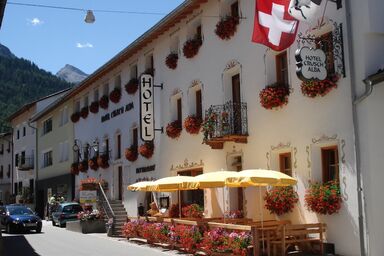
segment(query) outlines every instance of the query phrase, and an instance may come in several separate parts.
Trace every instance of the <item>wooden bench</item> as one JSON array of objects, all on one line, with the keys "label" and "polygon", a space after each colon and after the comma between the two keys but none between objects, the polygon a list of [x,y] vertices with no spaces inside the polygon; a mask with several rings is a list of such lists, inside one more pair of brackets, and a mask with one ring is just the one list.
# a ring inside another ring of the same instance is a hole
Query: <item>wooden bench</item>
[{"label": "wooden bench", "polygon": [[[276,231],[276,236],[271,238],[270,244],[272,245],[273,249],[273,255],[277,255],[277,247],[280,246],[281,248],[281,255],[285,256],[288,246],[293,245],[307,244],[312,245],[312,243],[320,243],[320,253],[323,254],[323,243],[326,224],[320,223],[316,224],[305,224],[283,225],[279,227]],[[270,255],[270,249],[267,254]]]}]

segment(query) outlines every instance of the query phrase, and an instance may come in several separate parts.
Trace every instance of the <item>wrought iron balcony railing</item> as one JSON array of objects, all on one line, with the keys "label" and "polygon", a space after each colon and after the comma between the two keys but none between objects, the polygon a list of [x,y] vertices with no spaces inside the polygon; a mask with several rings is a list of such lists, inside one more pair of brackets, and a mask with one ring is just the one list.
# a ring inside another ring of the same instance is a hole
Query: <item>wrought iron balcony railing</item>
[{"label": "wrought iron balcony railing", "polygon": [[20,157],[18,161],[18,169],[21,170],[29,170],[34,168],[34,157],[32,156],[28,157]]},{"label": "wrought iron balcony railing", "polygon": [[248,135],[247,105],[246,103],[235,103],[230,101],[222,105],[212,105],[205,113],[205,120],[203,125],[204,137],[204,142],[207,144],[213,144],[209,142],[215,141],[218,142],[233,141],[237,142],[246,143],[246,138]]}]

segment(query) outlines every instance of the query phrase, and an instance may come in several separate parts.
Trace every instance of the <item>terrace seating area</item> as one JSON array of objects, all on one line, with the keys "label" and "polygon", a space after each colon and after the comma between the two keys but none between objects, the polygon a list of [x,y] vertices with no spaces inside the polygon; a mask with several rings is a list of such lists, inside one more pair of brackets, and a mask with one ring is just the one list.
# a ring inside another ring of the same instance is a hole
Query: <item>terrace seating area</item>
[{"label": "terrace seating area", "polygon": [[293,246],[300,251],[314,255],[323,255],[323,245],[326,229],[326,225],[322,223],[308,224],[293,224],[289,221],[267,220],[269,221],[253,221],[247,218],[234,219],[214,218],[174,218],[152,217],[129,217],[127,222],[123,228],[123,235],[128,239],[134,241],[138,241],[190,253],[205,255],[286,255]]}]

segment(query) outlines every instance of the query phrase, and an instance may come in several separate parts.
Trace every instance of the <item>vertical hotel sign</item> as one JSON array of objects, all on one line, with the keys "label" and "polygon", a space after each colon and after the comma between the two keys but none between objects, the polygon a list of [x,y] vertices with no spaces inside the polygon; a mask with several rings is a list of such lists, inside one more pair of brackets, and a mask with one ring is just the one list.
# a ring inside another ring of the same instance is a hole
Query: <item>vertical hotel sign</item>
[{"label": "vertical hotel sign", "polygon": [[154,141],[154,108],[153,97],[154,91],[153,76],[145,74],[140,77],[140,111],[141,139],[144,141]]}]

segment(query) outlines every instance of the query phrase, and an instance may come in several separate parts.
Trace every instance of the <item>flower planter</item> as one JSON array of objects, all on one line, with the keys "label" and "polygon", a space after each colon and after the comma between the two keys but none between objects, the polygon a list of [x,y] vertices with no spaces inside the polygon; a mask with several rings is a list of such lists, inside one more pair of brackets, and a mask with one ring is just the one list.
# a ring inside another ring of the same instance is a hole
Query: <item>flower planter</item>
[{"label": "flower planter", "polygon": [[178,121],[174,121],[174,122],[168,124],[166,128],[166,132],[167,136],[173,139],[175,139],[179,137],[181,133],[182,129],[180,126]]},{"label": "flower planter", "polygon": [[80,118],[80,113],[78,112],[74,112],[71,116],[71,121],[74,123],[78,122]]},{"label": "flower planter", "polygon": [[80,174],[79,173],[78,163],[72,163],[70,172],[72,173],[70,174],[76,175]]},{"label": "flower planter", "polygon": [[97,170],[99,167],[97,163],[97,159],[98,158],[94,157],[88,160],[88,164],[89,168],[95,171],[97,171]]},{"label": "flower planter", "polygon": [[132,78],[125,86],[125,91],[126,89],[127,93],[132,95],[135,94],[138,89],[139,82],[137,78]]},{"label": "flower planter", "polygon": [[121,97],[121,90],[118,88],[114,88],[111,92],[109,96],[109,99],[114,103],[118,103],[120,101]]},{"label": "flower planter", "polygon": [[184,121],[184,126],[187,132],[191,134],[197,134],[199,133],[201,129],[202,121],[201,119],[194,116],[188,116]]},{"label": "flower planter", "polygon": [[325,80],[321,81],[308,81],[302,82],[301,86],[301,90],[303,95],[311,98],[316,98],[314,97],[320,96],[322,97],[326,95],[332,90],[337,87],[337,81],[339,80],[339,76],[338,75],[334,75],[329,78]]},{"label": "flower planter", "polygon": [[270,212],[272,214],[282,215],[290,212],[293,210],[294,206],[298,201],[298,195],[296,191],[294,191],[293,187],[276,187],[271,190],[266,192],[266,194],[264,198],[265,202],[265,206]]},{"label": "flower planter", "polygon": [[99,106],[104,109],[107,109],[108,108],[109,100],[108,96],[105,95],[101,97],[99,101]]},{"label": "flower planter", "polygon": [[107,169],[109,166],[108,160],[108,156],[106,155],[101,155],[97,158],[97,162],[98,166],[104,169]]},{"label": "flower planter", "polygon": [[87,172],[88,168],[88,162],[87,160],[83,160],[83,161],[79,163],[78,168],[79,171],[84,173]]},{"label": "flower planter", "polygon": [[239,19],[238,17],[228,16],[224,18],[223,18],[217,23],[215,31],[216,35],[223,40],[229,40],[235,34],[237,29],[237,25],[239,24]]},{"label": "flower planter", "polygon": [[89,113],[89,109],[88,106],[86,106],[82,108],[80,112],[80,116],[84,119],[86,119]]},{"label": "flower planter", "polygon": [[186,58],[192,58],[197,55],[202,44],[202,40],[201,37],[196,36],[196,37],[185,42],[184,46],[183,47],[183,53]]},{"label": "flower planter", "polygon": [[169,69],[173,69],[173,70],[177,68],[178,58],[178,54],[176,53],[170,53],[166,58],[165,64],[166,62],[166,64]]},{"label": "flower planter", "polygon": [[260,93],[259,96],[261,105],[266,109],[275,109],[280,108],[287,104],[288,104],[288,97],[290,93],[290,89],[286,85],[272,84],[274,85],[269,85],[264,88]]},{"label": "flower planter", "polygon": [[78,221],[73,221],[67,222],[66,229],[71,231],[78,232],[85,234],[92,233],[106,233],[106,225],[104,220],[92,220],[84,221],[76,220]]},{"label": "flower planter", "polygon": [[319,214],[326,215],[331,215],[337,213],[341,208],[342,199],[341,195],[339,182],[334,180],[328,182],[324,184],[314,183],[310,184],[310,185],[306,192],[305,197],[305,203],[308,210]]},{"label": "flower planter", "polygon": [[91,103],[90,108],[89,107],[90,112],[95,114],[98,113],[99,109],[99,102],[97,101],[95,101]]},{"label": "flower planter", "polygon": [[139,147],[139,151],[140,155],[141,155],[146,158],[151,158],[154,152],[154,146],[153,142],[146,142]]},{"label": "flower planter", "polygon": [[126,149],[125,151],[125,155],[126,159],[132,162],[136,161],[138,157],[138,153],[137,146],[132,145],[131,147]]}]

